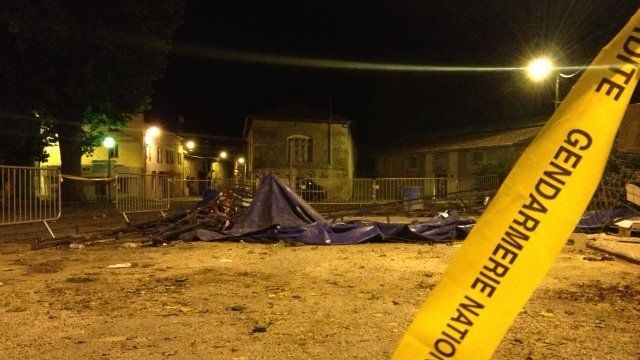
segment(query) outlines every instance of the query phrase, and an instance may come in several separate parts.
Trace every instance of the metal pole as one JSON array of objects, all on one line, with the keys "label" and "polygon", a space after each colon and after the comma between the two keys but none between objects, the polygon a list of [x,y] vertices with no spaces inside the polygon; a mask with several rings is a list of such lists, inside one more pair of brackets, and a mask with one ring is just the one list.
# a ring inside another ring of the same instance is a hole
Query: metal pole
[{"label": "metal pole", "polygon": [[[111,176],[110,168],[111,154],[111,149],[107,148],[108,155],[107,172],[107,178],[110,178]],[[111,201],[110,196],[110,189],[111,183],[109,179],[106,183],[106,188],[107,202],[109,202]]]},{"label": "metal pole", "polygon": [[557,71],[555,74],[555,100],[554,102],[556,111],[560,103],[559,96],[559,74]]}]

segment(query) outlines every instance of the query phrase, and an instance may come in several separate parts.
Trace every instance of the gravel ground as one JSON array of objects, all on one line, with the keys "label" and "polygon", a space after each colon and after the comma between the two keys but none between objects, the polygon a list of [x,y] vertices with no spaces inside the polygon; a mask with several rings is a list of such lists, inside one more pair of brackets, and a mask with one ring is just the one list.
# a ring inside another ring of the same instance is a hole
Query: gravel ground
[{"label": "gravel ground", "polygon": [[[0,246],[0,358],[5,359],[166,359],[381,359],[388,358],[423,300],[436,283],[459,245],[435,245],[394,243],[345,246],[288,246],[283,244],[219,243],[176,243],[156,248],[132,248],[117,244],[105,244],[76,249],[65,248],[29,251],[26,245],[6,236]],[[494,359],[640,359],[640,266],[618,260],[600,261],[602,254],[589,250],[579,252],[567,248],[506,335]],[[111,269],[106,266],[128,262],[131,267]]]}]

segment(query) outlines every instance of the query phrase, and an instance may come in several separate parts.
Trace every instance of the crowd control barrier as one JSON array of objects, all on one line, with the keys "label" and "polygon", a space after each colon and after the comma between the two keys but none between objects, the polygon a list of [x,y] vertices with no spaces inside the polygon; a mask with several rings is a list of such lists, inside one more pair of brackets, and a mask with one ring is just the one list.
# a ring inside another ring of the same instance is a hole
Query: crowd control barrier
[{"label": "crowd control barrier", "polygon": [[164,216],[170,205],[170,186],[169,179],[166,175],[123,174],[117,174],[116,179],[116,208],[118,212],[122,214],[126,221],[130,222],[127,214],[136,213],[158,211]]},{"label": "crowd control barrier", "polygon": [[0,225],[7,225],[43,222],[52,237],[56,238],[47,222],[59,219],[61,215],[61,194],[60,190],[61,178],[58,169],[52,169],[29,167],[0,166],[0,179],[2,187],[2,193],[0,197]]}]

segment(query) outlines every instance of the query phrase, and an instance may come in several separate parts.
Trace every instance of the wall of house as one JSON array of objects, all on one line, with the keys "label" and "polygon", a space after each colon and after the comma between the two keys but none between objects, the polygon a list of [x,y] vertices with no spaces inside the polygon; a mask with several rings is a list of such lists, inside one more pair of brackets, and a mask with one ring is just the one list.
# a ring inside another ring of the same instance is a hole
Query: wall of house
[{"label": "wall of house", "polygon": [[377,157],[375,163],[375,177],[380,178],[399,177],[403,178],[422,177],[430,178],[441,177],[453,178],[474,176],[488,163],[514,163],[525,147],[518,147],[501,147],[465,150],[430,152],[419,154],[404,154],[386,155]]},{"label": "wall of house", "polygon": [[432,164],[432,156],[430,160],[423,154],[404,154],[402,155],[389,155],[377,157],[374,164],[376,177],[381,178],[415,177],[425,177],[427,167]]},{"label": "wall of house", "polygon": [[[144,122],[142,116],[136,116],[129,122],[125,128],[115,131],[107,131],[105,135],[113,137],[117,145],[117,156],[109,158],[107,149],[102,146],[97,146],[91,154],[82,156],[81,160],[83,176],[91,177],[96,176],[104,176],[108,174],[107,162],[111,162],[111,173],[119,172],[122,173],[142,173],[145,165],[144,149],[143,142]],[[59,145],[55,144],[44,148],[49,155],[48,161],[40,163],[40,166],[47,167],[60,167],[61,161]]]},{"label": "wall of house", "polygon": [[146,174],[166,174],[173,177],[182,175],[184,163],[184,150],[181,138],[171,133],[163,132],[156,138],[151,140],[146,146]]},{"label": "wall of house", "polygon": [[[107,131],[107,135],[113,137],[117,145],[117,155],[110,158],[111,167],[110,173],[165,174],[174,177],[182,177],[184,173],[197,178],[198,174],[203,173],[206,179],[208,168],[206,162],[211,160],[201,159],[189,161],[185,161],[186,150],[183,146],[183,138],[169,132],[161,132],[158,137],[145,140],[144,136],[148,125],[144,121],[143,116],[139,115],[131,119],[126,128],[115,131]],[[107,164],[109,161],[108,150],[102,146],[97,146],[90,155],[84,155],[81,160],[82,164],[83,176],[92,177],[102,177],[108,174]],[[49,155],[48,161],[41,163],[40,166],[47,167],[60,167],[60,155],[59,148],[56,144],[45,149]]]},{"label": "wall of house", "polygon": [[[353,177],[355,162],[355,148],[348,124],[307,122],[279,121],[271,120],[253,119],[248,136],[248,168],[250,173],[257,175],[270,171],[274,172],[282,177],[289,177],[290,172],[296,177],[347,178]],[[288,152],[288,136],[300,135],[312,138],[312,160],[308,162],[289,161]]]},{"label": "wall of house", "polygon": [[628,152],[633,152],[637,153],[640,152],[640,104],[630,104],[627,109],[624,116],[617,135],[617,146],[618,150]]}]

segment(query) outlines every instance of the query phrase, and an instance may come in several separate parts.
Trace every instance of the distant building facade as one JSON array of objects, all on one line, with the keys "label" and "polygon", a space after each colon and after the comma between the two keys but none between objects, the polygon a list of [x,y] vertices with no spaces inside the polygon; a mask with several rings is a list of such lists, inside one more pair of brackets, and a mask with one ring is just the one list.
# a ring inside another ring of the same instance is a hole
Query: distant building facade
[{"label": "distant building facade", "polygon": [[315,178],[353,178],[356,158],[356,152],[353,137],[353,122],[349,120],[314,109],[298,106],[293,106],[246,117],[244,135],[247,141],[247,170],[249,174],[258,176],[271,171],[286,179]]},{"label": "distant building facade", "polygon": [[[400,177],[406,178],[417,177],[454,179],[475,176],[482,173],[488,174],[494,169],[504,166],[511,167],[547,121],[543,118],[521,120],[516,123],[497,123],[485,124],[479,129],[467,128],[453,129],[421,137],[399,141],[400,145],[385,148],[374,154],[375,168],[375,176],[379,178]],[[640,104],[630,104],[626,112],[616,139],[616,150],[640,153]],[[455,184],[455,181],[449,181],[449,185]],[[454,187],[448,191],[457,191]]]},{"label": "distant building facade", "polygon": [[[106,135],[115,139],[115,145],[111,150],[98,145],[91,154],[82,156],[82,177],[95,178],[118,174],[134,174],[165,175],[171,178],[182,179],[196,179],[205,180],[210,174],[212,159],[190,155],[184,144],[184,139],[176,134],[160,130],[156,135],[149,131],[151,126],[144,122],[143,114],[132,118],[125,128],[107,131]],[[86,200],[98,200],[106,196],[105,184],[101,182],[87,182],[84,187],[84,196]],[[55,144],[44,149],[49,155],[48,161],[40,163],[41,167],[59,168],[61,163],[59,146]]]},{"label": "distant building facade", "polygon": [[495,162],[502,162],[516,159],[522,151],[536,135],[541,128],[543,124],[535,124],[517,128],[482,131],[472,131],[468,129],[462,129],[450,131],[410,141],[406,141],[402,147],[397,149],[389,149],[377,153],[375,157],[375,171],[377,177],[433,177],[454,178],[475,175],[483,165]]}]

